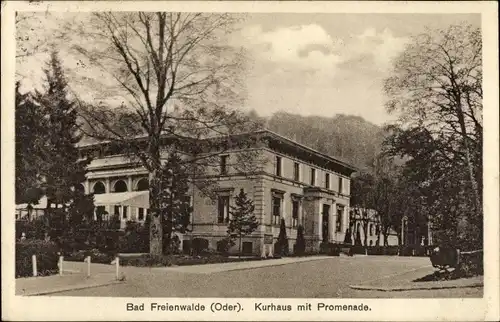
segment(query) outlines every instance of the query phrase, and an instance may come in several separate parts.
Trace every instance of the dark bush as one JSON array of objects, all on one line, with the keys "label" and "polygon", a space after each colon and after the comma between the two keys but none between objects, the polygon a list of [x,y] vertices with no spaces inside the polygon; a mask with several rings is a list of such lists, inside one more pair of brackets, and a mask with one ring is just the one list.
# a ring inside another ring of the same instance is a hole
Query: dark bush
[{"label": "dark bush", "polygon": [[296,242],[294,245],[293,253],[297,256],[301,256],[304,255],[306,246],[304,235],[304,229],[302,225],[299,225],[297,229],[297,237]]},{"label": "dark bush", "polygon": [[30,239],[16,243],[16,251],[15,255],[16,259],[16,278],[32,276],[33,275],[32,260],[32,255],[36,255],[37,259],[37,271],[39,276],[51,275],[57,273],[58,269],[58,259],[59,261],[58,247],[55,243],[37,240],[28,240]]},{"label": "dark bush", "polygon": [[481,249],[480,251],[464,252],[460,254],[459,259],[459,264],[458,268],[460,272],[464,277],[468,277],[476,275],[484,275],[483,252]]},{"label": "dark bush", "polygon": [[217,251],[223,254],[227,255],[231,247],[233,247],[235,244],[234,240],[230,238],[225,238],[217,242]]},{"label": "dark bush", "polygon": [[320,245],[320,253],[323,254],[331,256],[339,256],[340,254],[340,245],[329,242],[322,242]]},{"label": "dark bush", "polygon": [[100,250],[96,249],[93,249],[89,250],[83,250],[77,251],[68,256],[65,256],[64,260],[67,261],[84,261],[87,256],[91,256],[91,262],[94,263],[109,264],[116,258],[113,254],[101,252]]},{"label": "dark bush", "polygon": [[212,254],[204,256],[196,256],[196,257],[181,255],[169,255],[155,256],[148,254],[135,257],[130,257],[120,258],[120,264],[124,266],[154,267],[167,266],[185,266],[206,264],[217,263],[234,262],[250,260],[260,260],[260,258],[253,258],[249,259],[245,258],[234,258],[225,256],[218,254]]},{"label": "dark bush", "polygon": [[26,221],[22,220],[20,221],[16,221],[15,227],[16,231],[16,239],[20,239],[23,233],[24,233],[27,239],[34,239],[43,240],[45,237],[45,232],[49,232],[49,231],[43,217],[39,217],[31,221]]},{"label": "dark bush", "polygon": [[132,221],[128,221],[125,228],[124,235],[120,238],[119,247],[119,251],[125,253],[145,253],[149,252],[149,228],[142,224]]},{"label": "dark bush", "polygon": [[204,251],[208,250],[209,241],[207,239],[199,238],[194,238],[192,243],[193,251],[194,255],[201,255]]}]

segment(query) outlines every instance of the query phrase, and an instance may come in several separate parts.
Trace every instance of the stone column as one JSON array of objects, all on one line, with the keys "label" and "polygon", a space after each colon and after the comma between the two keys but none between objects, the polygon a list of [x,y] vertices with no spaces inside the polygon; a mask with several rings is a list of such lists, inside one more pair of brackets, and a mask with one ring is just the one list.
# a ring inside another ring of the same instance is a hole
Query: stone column
[{"label": "stone column", "polygon": [[337,240],[336,223],[338,219],[337,217],[336,206],[335,201],[332,201],[330,205],[329,222],[330,237],[330,241],[335,241]]},{"label": "stone column", "polygon": [[110,179],[108,178],[105,179],[106,193],[111,193],[111,186]]},{"label": "stone column", "polygon": [[128,191],[134,191],[133,187],[133,183],[132,178],[131,176],[128,176],[128,181],[127,183]]},{"label": "stone column", "polygon": [[317,235],[321,243],[323,235],[322,226],[322,209],[320,199],[317,200],[315,200],[316,204],[315,206],[316,214],[317,219],[318,217],[317,223],[318,231]]},{"label": "stone column", "polygon": [[90,194],[90,182],[87,178],[87,181],[86,179],[84,185],[85,189],[85,194]]}]

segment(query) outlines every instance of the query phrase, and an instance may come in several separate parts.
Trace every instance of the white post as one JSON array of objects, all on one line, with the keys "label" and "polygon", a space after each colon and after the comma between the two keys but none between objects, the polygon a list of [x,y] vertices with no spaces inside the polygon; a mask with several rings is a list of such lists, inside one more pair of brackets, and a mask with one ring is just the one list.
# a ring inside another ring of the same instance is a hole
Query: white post
[{"label": "white post", "polygon": [[59,259],[59,275],[63,275],[63,256],[60,256]]},{"label": "white post", "polygon": [[36,255],[32,255],[32,260],[33,276],[36,277],[37,275],[37,264]]},{"label": "white post", "polygon": [[90,277],[91,263],[91,256],[88,256],[87,259],[87,277]]},{"label": "white post", "polygon": [[118,281],[120,277],[119,276],[119,257],[117,256],[115,260],[116,274],[116,278]]}]

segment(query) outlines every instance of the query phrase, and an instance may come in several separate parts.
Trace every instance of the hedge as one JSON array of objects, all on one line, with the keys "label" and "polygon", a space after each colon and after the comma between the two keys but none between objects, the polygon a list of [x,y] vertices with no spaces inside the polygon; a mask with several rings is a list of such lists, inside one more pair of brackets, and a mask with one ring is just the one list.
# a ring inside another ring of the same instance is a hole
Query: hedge
[{"label": "hedge", "polygon": [[37,261],[37,273],[39,276],[43,276],[55,274],[58,272],[58,262],[59,258],[57,243],[31,239],[27,239],[27,240],[16,242],[16,251],[15,255],[16,259],[16,266],[15,270],[16,278],[33,276],[32,255],[36,255]]},{"label": "hedge", "polygon": [[185,266],[206,264],[219,263],[235,262],[253,260],[263,260],[259,257],[251,258],[237,258],[229,257],[218,254],[212,254],[204,256],[194,256],[196,257],[179,255],[167,255],[157,256],[149,254],[147,254],[134,257],[130,257],[120,258],[120,265],[125,266],[152,267],[165,266]]}]

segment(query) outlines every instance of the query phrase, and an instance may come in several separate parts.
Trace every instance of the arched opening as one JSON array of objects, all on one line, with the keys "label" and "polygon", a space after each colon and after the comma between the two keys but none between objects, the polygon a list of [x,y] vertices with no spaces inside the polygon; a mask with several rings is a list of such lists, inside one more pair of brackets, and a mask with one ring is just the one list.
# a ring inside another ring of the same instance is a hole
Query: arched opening
[{"label": "arched opening", "polygon": [[139,191],[145,191],[149,190],[149,183],[148,179],[144,178],[143,178],[138,181],[136,190]]},{"label": "arched opening", "polygon": [[106,189],[104,184],[103,183],[99,181],[100,182],[96,182],[93,187],[93,193],[96,194],[102,194],[106,193]]},{"label": "arched opening", "polygon": [[75,191],[82,193],[85,193],[85,188],[83,184],[78,184],[76,185],[75,186]]},{"label": "arched opening", "polygon": [[114,185],[114,192],[124,192],[128,191],[128,188],[126,182],[122,180],[118,180]]}]

